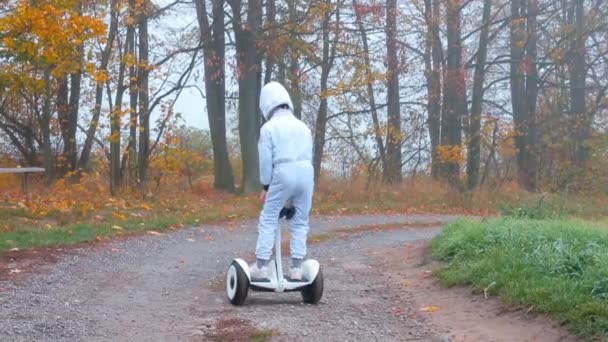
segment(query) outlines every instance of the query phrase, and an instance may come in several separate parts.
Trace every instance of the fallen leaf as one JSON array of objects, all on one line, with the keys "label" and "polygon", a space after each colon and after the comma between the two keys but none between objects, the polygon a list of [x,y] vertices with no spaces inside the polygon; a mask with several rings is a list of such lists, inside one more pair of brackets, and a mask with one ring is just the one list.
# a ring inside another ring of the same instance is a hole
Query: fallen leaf
[{"label": "fallen leaf", "polygon": [[436,312],[438,309],[438,307],[433,305],[429,306],[428,306],[421,308],[421,311],[428,312]]},{"label": "fallen leaf", "polygon": [[19,251],[19,248],[13,248],[8,251],[13,252]]},{"label": "fallen leaf", "polygon": [[158,232],[154,231],[148,231],[148,234],[157,236],[161,236],[162,234]]},{"label": "fallen leaf", "polygon": [[123,231],[124,230],[121,226],[115,225],[114,225],[113,224],[112,229],[117,230]]}]

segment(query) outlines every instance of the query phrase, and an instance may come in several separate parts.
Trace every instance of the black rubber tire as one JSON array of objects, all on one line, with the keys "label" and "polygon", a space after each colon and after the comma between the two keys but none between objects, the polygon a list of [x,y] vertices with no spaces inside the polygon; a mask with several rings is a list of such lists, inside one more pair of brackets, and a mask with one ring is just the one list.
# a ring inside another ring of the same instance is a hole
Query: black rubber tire
[{"label": "black rubber tire", "polygon": [[324,288],[323,274],[321,269],[319,269],[318,273],[314,281],[301,292],[302,296],[303,302],[309,304],[317,304],[321,299],[323,294]]},{"label": "black rubber tire", "polygon": [[[226,281],[227,297],[231,304],[236,305],[242,305],[245,301],[247,297],[248,293],[249,285],[249,280],[245,272],[237,261],[233,261],[230,266],[227,274]],[[234,266],[236,272],[231,277],[231,270]],[[231,292],[231,288],[233,293],[231,298]]]}]

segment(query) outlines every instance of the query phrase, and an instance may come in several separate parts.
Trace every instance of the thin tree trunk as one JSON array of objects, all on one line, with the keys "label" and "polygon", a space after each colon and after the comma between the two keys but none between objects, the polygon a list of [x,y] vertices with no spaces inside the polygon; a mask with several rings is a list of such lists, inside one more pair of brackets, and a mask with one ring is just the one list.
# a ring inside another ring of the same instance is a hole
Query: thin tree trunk
[{"label": "thin tree trunk", "polygon": [[484,0],[484,3],[480,35],[473,81],[473,89],[470,119],[470,138],[468,150],[467,169],[467,181],[469,189],[474,189],[479,183],[481,143],[481,116],[484,93],[485,71],[485,65],[487,57],[488,41],[490,26],[492,0]]},{"label": "thin tree trunk", "polygon": [[40,123],[42,135],[42,140],[43,144],[42,148],[43,154],[43,162],[47,184],[49,184],[53,181],[55,174],[51,142],[51,129],[50,125],[51,121],[51,71],[48,67],[44,72],[44,81],[45,87],[43,101],[43,107],[41,115]]},{"label": "thin tree trunk", "polygon": [[274,52],[267,47],[274,42],[271,40],[275,38],[275,31],[274,27],[276,24],[275,18],[276,16],[276,5],[275,0],[266,0],[266,13],[268,26],[272,28],[270,32],[270,39],[265,43],[266,49],[266,66],[264,80],[264,85],[272,81],[272,75],[276,60]]},{"label": "thin tree trunk", "polygon": [[112,194],[114,194],[122,184],[121,145],[121,120],[123,99],[124,93],[126,89],[124,80],[126,69],[126,65],[124,61],[121,61],[119,68],[115,102],[113,110],[110,115],[111,127],[110,154],[110,167],[111,189]]},{"label": "thin tree trunk", "polygon": [[[135,48],[135,27],[136,23],[134,22],[127,26],[126,40],[128,55],[131,62],[129,68],[129,135],[127,159],[129,185],[132,186],[136,184],[138,175],[137,168],[137,129],[139,125],[138,118],[138,93],[137,70],[136,64],[137,56]],[[134,21],[137,17],[137,14],[135,10],[136,0],[129,0],[130,15]]]},{"label": "thin tree trunk", "polygon": [[[299,54],[296,44],[292,43],[290,49],[288,57],[289,63],[289,72],[288,77],[290,82],[289,89],[294,107],[294,114],[297,118],[301,118],[302,112],[302,93],[300,85]],[[287,0],[289,22],[294,24],[298,20],[297,15],[297,0]],[[291,35],[292,42],[296,42],[298,39],[294,31]]]},{"label": "thin tree trunk", "polygon": [[492,139],[490,147],[490,151],[488,156],[485,162],[483,175],[480,181],[479,185],[482,186],[485,182],[488,176],[491,161],[494,159],[496,149],[498,132],[499,127],[498,122],[496,119],[494,122],[494,127],[492,135]]},{"label": "thin tree trunk", "polygon": [[429,117],[428,119],[429,133],[431,145],[431,156],[432,160],[431,167],[431,174],[435,179],[439,176],[441,164],[437,157],[437,149],[441,142],[441,101],[442,95],[441,82],[443,51],[439,30],[440,14],[440,7],[439,0],[425,0],[425,4],[426,20],[428,29],[425,48],[426,53],[425,60],[425,64],[427,79],[427,95],[428,99],[427,108]]},{"label": "thin tree trunk", "polygon": [[[379,120],[378,113],[373,85],[371,64],[370,57],[370,53],[367,34],[361,17],[357,14],[356,18],[356,22],[361,35],[365,67],[366,83],[366,89],[369,102],[374,130],[374,135],[383,171],[386,167],[386,152]],[[357,9],[358,5],[356,0],[352,0],[353,7]]]},{"label": "thin tree trunk", "polygon": [[[330,72],[333,66],[335,58],[336,44],[335,39],[332,46],[330,39],[330,25],[331,13],[328,8],[322,26],[323,45],[321,71],[321,98],[315,126],[314,145],[314,154],[313,161],[315,182],[317,185],[320,178],[322,162],[324,151],[326,131],[328,110],[327,84]],[[336,11],[336,20],[339,21],[339,7]],[[331,4],[329,1],[325,1],[329,8]],[[336,32],[335,37],[338,37]]]},{"label": "thin tree trunk", "polygon": [[[76,136],[78,121],[81,90],[82,68],[82,58],[80,61],[79,70],[70,75],[70,94],[68,108],[68,118],[67,133],[68,137],[67,144],[66,153],[69,171],[75,171],[77,167],[78,157],[78,151],[77,147]],[[84,55],[84,45],[80,44],[78,48],[79,56]]]},{"label": "thin tree trunk", "polygon": [[574,129],[576,133],[574,138],[576,149],[576,165],[579,170],[583,170],[589,158],[590,152],[589,144],[591,119],[589,120],[586,108],[586,40],[587,36],[585,32],[584,0],[574,0],[574,18],[575,36],[574,34],[571,51],[572,61],[570,76],[571,114],[574,119]]},{"label": "thin tree trunk", "polygon": [[63,150],[58,162],[58,168],[57,172],[59,177],[63,177],[68,171],[67,155],[69,147],[69,134],[68,130],[69,120],[69,88],[68,86],[69,80],[67,76],[62,75],[57,78],[56,110],[63,143]]},{"label": "thin tree trunk", "polygon": [[147,1],[143,1],[142,9],[143,13],[139,13],[138,33],[139,41],[138,51],[139,57],[137,81],[139,105],[139,139],[138,162],[138,183],[140,190],[147,191],[147,180],[149,149],[150,120],[149,103],[149,72],[148,67],[149,63],[148,28],[148,19],[145,10],[148,4]]},{"label": "thin tree trunk", "polygon": [[[86,169],[88,166],[90,158],[90,154],[99,122],[103,97],[103,82],[97,82],[95,90],[95,105],[93,109],[91,119],[78,164],[79,169]],[[101,60],[99,70],[107,73],[107,69],[118,27],[118,13],[117,8],[118,4],[118,0],[112,0],[110,6],[111,6],[110,13],[111,18],[107,41],[101,56]],[[119,77],[119,85],[125,80]],[[121,62],[121,68],[124,68],[124,62]]]},{"label": "thin tree trunk", "polygon": [[525,168],[526,173],[525,180],[525,185],[528,190],[532,191],[536,191],[538,186],[538,166],[539,162],[538,147],[538,132],[536,110],[539,88],[540,79],[538,73],[536,61],[537,59],[537,28],[538,0],[528,0],[527,17],[527,47],[526,60],[529,61],[529,72],[526,79],[526,92],[527,116],[528,120],[527,129],[528,127],[527,142],[528,148],[526,153]]},{"label": "thin tree trunk", "polygon": [[402,181],[401,162],[401,142],[402,144],[399,85],[399,62],[397,56],[397,11],[396,0],[387,0],[387,8],[386,17],[387,27],[386,31],[387,41],[387,98],[388,104],[387,108],[388,124],[386,150],[386,165],[384,179],[386,183],[393,184]]}]

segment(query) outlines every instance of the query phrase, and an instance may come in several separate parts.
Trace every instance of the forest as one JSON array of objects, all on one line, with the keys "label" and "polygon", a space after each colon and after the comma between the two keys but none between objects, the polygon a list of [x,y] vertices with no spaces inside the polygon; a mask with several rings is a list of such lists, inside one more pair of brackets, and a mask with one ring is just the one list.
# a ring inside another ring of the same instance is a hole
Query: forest
[{"label": "forest", "polygon": [[[513,183],[528,191],[606,192],[606,144],[605,133],[608,81],[608,4],[600,0],[456,0],[368,1],[242,0],[184,1],[116,0],[18,0],[0,4],[0,157],[1,166],[44,166],[47,185],[64,178],[77,182],[81,172],[99,171],[113,193],[125,187],[150,192],[163,173],[190,177],[210,173],[217,190],[251,192],[258,191],[257,138],[262,121],[257,100],[262,85],[274,79],[286,85],[295,103],[295,114],[313,129],[315,178],[365,179],[366,184],[393,184],[416,177],[434,177],[461,191]],[[193,128],[174,106],[187,91],[205,100],[185,104],[189,115],[205,117],[209,128]]]}]

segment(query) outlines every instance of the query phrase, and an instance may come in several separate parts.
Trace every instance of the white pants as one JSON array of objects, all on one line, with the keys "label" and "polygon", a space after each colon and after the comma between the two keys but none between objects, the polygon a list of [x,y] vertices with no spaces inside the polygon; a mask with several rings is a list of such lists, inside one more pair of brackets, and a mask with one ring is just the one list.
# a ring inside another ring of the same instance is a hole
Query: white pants
[{"label": "white pants", "polygon": [[280,211],[288,201],[296,209],[295,214],[289,222],[289,228],[291,236],[290,247],[292,258],[303,259],[306,255],[307,249],[306,242],[309,229],[309,216],[311,208],[314,183],[314,177],[313,168],[310,162],[291,162],[276,165],[273,170],[272,179],[259,220],[256,254],[257,259],[264,260],[270,260],[275,240],[275,235],[278,228]]}]

